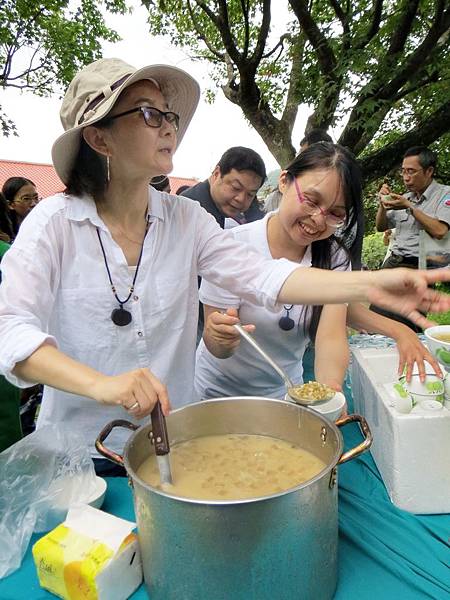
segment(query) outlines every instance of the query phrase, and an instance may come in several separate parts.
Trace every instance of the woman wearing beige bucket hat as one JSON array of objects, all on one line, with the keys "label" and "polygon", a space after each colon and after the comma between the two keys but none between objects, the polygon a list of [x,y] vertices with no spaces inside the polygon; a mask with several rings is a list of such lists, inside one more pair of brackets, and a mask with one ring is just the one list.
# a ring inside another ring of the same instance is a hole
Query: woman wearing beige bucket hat
[{"label": "woman wearing beige bucket hat", "polygon": [[[170,400],[175,407],[192,400],[198,300],[197,275],[238,295],[271,308],[281,304],[321,304],[363,300],[394,309],[422,325],[427,322],[416,309],[449,310],[450,300],[427,287],[430,282],[450,279],[450,271],[422,271],[395,270],[373,273],[338,273],[298,267],[295,261],[267,259],[223,230],[195,201],[159,192],[148,185],[149,179],[172,170],[172,157],[192,117],[199,98],[199,86],[187,73],[167,65],[152,65],[138,70],[115,58],[93,62],[74,77],[62,102],[61,117],[65,132],[55,142],[52,153],[55,168],[68,189],[40,203],[24,221],[16,241],[2,263],[3,281],[0,291],[0,370],[12,383],[24,387],[38,381],[46,385],[37,427],[65,420],[91,444],[107,421],[127,415],[139,419],[149,414],[158,399],[167,414]],[[310,221],[320,225],[327,208],[318,198],[318,213]],[[112,446],[122,450],[124,440],[119,434]]]}]

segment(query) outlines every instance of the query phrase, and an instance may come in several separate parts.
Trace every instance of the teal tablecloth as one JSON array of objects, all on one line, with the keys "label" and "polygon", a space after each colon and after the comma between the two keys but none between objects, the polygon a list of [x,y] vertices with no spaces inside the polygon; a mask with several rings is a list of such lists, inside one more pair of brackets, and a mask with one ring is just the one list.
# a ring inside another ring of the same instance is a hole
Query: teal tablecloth
[{"label": "teal tablecloth", "polygon": [[[344,465],[339,468],[339,517],[340,533],[339,556],[339,580],[335,600],[450,600],[450,515],[415,516],[396,508],[390,501],[376,467],[369,453]],[[43,600],[55,597],[39,588],[30,548],[38,536],[34,536],[20,570],[0,582],[0,600]],[[131,491],[126,480],[108,478],[108,489],[103,510],[134,521]],[[349,425],[342,430],[347,447],[355,446],[361,438],[356,425]],[[148,597],[142,585],[133,596],[132,600],[142,600]],[[202,600],[215,600],[206,596]]]}]

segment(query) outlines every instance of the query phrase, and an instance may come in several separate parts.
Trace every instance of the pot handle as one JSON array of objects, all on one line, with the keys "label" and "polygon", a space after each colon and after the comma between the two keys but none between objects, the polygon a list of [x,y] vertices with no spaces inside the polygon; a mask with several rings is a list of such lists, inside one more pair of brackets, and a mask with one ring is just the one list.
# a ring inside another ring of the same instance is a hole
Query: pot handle
[{"label": "pot handle", "polygon": [[95,442],[95,446],[98,452],[106,458],[123,467],[124,465],[123,456],[107,448],[103,443],[115,427],[121,427],[129,429],[133,431],[137,430],[139,426],[125,420],[114,420],[106,425],[99,434]]},{"label": "pot handle", "polygon": [[358,422],[362,434],[364,438],[363,442],[355,447],[343,453],[340,458],[337,464],[342,464],[360,455],[370,448],[373,441],[373,437],[366,419],[362,416],[357,414],[349,414],[335,421],[336,427],[341,427],[352,422]]}]

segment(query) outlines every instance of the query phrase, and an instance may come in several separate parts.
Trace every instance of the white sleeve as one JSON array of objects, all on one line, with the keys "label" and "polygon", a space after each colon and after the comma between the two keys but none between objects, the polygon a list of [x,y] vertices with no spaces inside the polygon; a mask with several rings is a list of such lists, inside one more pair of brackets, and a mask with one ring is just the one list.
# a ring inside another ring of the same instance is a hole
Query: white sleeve
[{"label": "white sleeve", "polygon": [[204,304],[219,308],[227,309],[228,308],[234,308],[239,309],[240,303],[240,298],[213,284],[203,279],[200,288],[199,295],[200,301]]},{"label": "white sleeve", "polygon": [[197,245],[199,275],[208,282],[226,290],[238,298],[244,299],[252,303],[260,304],[273,311],[278,309],[277,298],[281,288],[287,278],[299,265],[286,259],[270,259],[263,256],[249,244],[235,240],[230,230],[222,230],[217,224],[212,216],[203,211],[199,215]]},{"label": "white sleeve", "polygon": [[27,387],[34,383],[21,380],[12,374],[15,364],[27,358],[40,346],[45,342],[57,345],[55,338],[48,333],[48,322],[54,304],[55,290],[59,281],[59,269],[57,255],[57,242],[53,228],[31,218],[31,213],[29,218],[24,221],[18,235],[11,248],[5,255],[2,261],[2,281],[0,288],[0,372],[13,384],[19,387]]}]

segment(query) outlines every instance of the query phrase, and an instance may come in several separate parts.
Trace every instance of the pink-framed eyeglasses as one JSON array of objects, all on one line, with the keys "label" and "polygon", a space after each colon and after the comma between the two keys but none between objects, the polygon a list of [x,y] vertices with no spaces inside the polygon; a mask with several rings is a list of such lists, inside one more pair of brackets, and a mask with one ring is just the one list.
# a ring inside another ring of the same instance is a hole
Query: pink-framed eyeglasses
[{"label": "pink-framed eyeglasses", "polygon": [[323,209],[317,204],[305,197],[299,186],[296,178],[292,175],[294,182],[298,201],[302,206],[305,212],[310,216],[316,216],[320,215],[324,218],[325,222],[329,227],[336,228],[342,227],[344,225],[346,218],[346,211],[342,208],[332,208],[331,211]]}]

